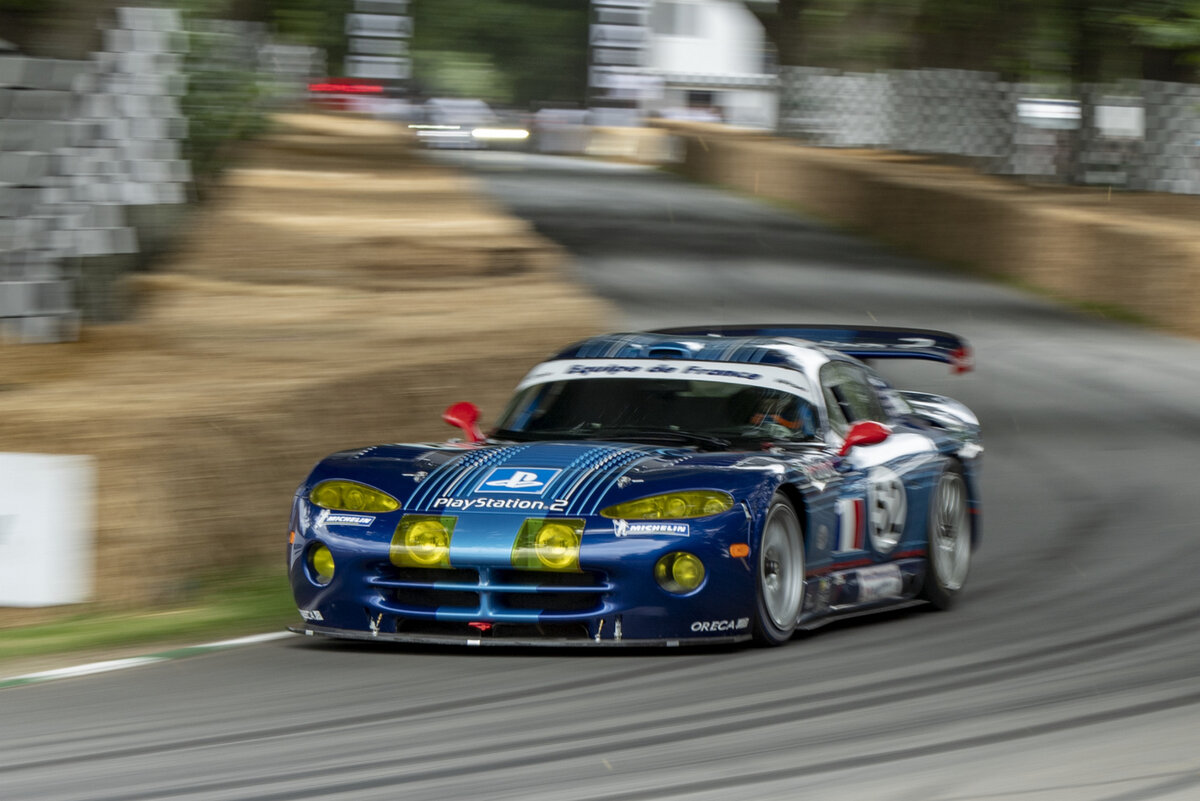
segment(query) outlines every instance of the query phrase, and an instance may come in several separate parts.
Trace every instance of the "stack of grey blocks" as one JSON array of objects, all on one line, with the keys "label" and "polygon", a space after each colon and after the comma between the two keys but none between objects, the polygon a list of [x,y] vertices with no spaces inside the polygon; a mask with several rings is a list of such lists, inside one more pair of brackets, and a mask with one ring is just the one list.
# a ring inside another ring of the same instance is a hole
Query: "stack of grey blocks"
[{"label": "stack of grey blocks", "polygon": [[989,171],[1001,172],[1011,154],[1014,131],[1015,97],[1009,84],[998,80],[992,74],[959,70],[920,70],[892,72],[891,106],[893,113],[894,148],[909,152],[948,155],[972,158]]},{"label": "stack of grey blocks", "polygon": [[1200,194],[1200,85],[1144,81],[1139,83],[1145,111],[1145,132],[1141,154],[1133,181],[1134,188],[1151,191],[1184,194]]},{"label": "stack of grey blocks", "polygon": [[64,155],[89,142],[93,132],[77,118],[81,95],[89,89],[93,71],[89,62],[33,59],[18,55],[0,56],[0,338],[7,342],[53,342],[76,337],[80,318],[74,304],[73,284],[61,261],[76,250],[75,231],[90,220],[88,203],[77,204],[71,179],[63,174]]},{"label": "stack of grey blocks", "polygon": [[860,74],[799,67],[784,67],[780,76],[780,132],[826,147],[880,147],[911,152],[967,156],[981,161],[986,168],[998,171],[1011,159],[1016,105],[1013,87],[986,74],[957,70],[900,71]]},{"label": "stack of grey blocks", "polygon": [[886,73],[860,74],[844,74],[824,69],[788,67],[781,72],[780,91],[780,123],[786,133],[822,146],[835,147],[890,147],[893,139],[891,128],[892,122],[889,105],[889,79]]},{"label": "stack of grey blocks", "polygon": [[392,81],[405,81],[411,79],[412,67],[409,44],[413,31],[413,21],[410,15],[409,0],[354,0],[353,12],[347,14],[345,23],[349,53],[345,61],[345,73],[348,77]]},{"label": "stack of grey blocks", "polygon": [[190,172],[180,153],[180,139],[186,135],[186,124],[178,105],[184,89],[180,55],[184,42],[178,13],[168,9],[119,9],[116,28],[106,32],[106,49],[89,61],[67,61],[12,55],[0,57],[0,335],[6,342],[31,343],[77,339],[80,320],[120,320],[128,311],[121,279],[139,250],[138,237],[129,221],[134,209],[184,203]]}]

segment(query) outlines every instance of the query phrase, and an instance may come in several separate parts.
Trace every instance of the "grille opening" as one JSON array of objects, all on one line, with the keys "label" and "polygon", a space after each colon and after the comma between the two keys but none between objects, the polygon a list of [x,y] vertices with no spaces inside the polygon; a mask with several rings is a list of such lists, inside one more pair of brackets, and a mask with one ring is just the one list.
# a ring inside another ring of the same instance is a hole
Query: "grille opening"
[{"label": "grille opening", "polygon": [[533,624],[497,623],[493,629],[493,639],[541,639],[548,638],[586,640],[590,638],[587,624],[578,622],[545,622]]},{"label": "grille opening", "polygon": [[398,567],[385,562],[385,569],[381,571],[383,576],[392,580],[423,584],[444,583],[452,583],[477,585],[479,581],[478,571],[470,568],[428,568]]},{"label": "grille opening", "polygon": [[589,632],[586,624],[578,622],[549,622],[529,624],[495,623],[489,632],[481,632],[464,622],[408,619],[396,619],[396,633],[471,639],[515,640],[567,639],[574,640],[589,640]]},{"label": "grille opening", "polygon": [[434,610],[440,607],[452,607],[474,609],[479,608],[479,594],[474,592],[443,590],[428,588],[413,588],[405,587],[392,590],[392,598],[395,603],[403,607]]},{"label": "grille opening", "polygon": [[601,607],[601,597],[593,593],[560,593],[502,593],[497,596],[500,604],[507,609],[518,610],[540,610],[560,612],[586,612],[599,611]]},{"label": "grille opening", "polygon": [[604,577],[598,573],[587,571],[579,573],[507,569],[494,571],[497,583],[524,586],[571,587],[588,588],[602,586],[604,582]]}]

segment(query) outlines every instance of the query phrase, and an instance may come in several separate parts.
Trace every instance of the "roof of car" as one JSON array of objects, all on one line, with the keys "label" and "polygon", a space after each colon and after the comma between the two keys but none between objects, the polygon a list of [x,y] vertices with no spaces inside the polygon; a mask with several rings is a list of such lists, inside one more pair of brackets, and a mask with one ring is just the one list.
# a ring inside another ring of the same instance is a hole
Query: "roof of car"
[{"label": "roof of car", "polygon": [[845,356],[833,350],[809,341],[787,337],[767,336],[684,335],[647,332],[632,332],[601,335],[574,344],[553,355],[551,360],[570,359],[680,359],[789,367],[812,375],[823,364],[832,360],[846,360]]}]

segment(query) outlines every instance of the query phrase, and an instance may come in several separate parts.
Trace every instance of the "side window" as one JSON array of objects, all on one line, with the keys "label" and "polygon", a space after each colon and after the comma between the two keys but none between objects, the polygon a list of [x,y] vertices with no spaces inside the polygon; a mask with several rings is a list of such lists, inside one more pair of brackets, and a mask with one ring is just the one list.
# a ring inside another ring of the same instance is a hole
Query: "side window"
[{"label": "side window", "polygon": [[878,395],[870,383],[866,371],[856,365],[842,365],[847,380],[841,385],[848,398],[854,413],[854,422],[865,420],[885,422],[889,419],[883,408]]},{"label": "side window", "polygon": [[864,420],[885,422],[889,419],[874,388],[870,384],[866,371],[855,365],[839,362],[831,362],[821,369],[821,382],[832,429],[839,434],[844,434],[849,425]]},{"label": "side window", "polygon": [[837,363],[830,363],[823,366],[820,373],[821,387],[824,398],[830,429],[841,437],[847,432],[853,413],[845,394],[841,391],[840,384],[842,379]]}]

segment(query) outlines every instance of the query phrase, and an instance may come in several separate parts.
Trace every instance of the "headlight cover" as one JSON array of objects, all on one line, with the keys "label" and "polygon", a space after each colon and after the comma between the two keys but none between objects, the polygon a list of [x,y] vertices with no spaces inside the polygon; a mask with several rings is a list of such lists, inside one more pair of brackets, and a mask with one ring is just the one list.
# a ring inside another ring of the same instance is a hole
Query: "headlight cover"
[{"label": "headlight cover", "polygon": [[706,572],[703,564],[699,558],[689,552],[677,551],[661,557],[655,564],[654,575],[657,582],[663,589],[672,594],[687,594],[697,589],[703,583]]},{"label": "headlight cover", "polygon": [[387,494],[356,482],[336,479],[319,482],[309,493],[309,501],[320,507],[338,511],[371,512],[381,513],[393,511],[399,508],[399,502]]},{"label": "headlight cover", "polygon": [[317,585],[327,585],[332,580],[335,570],[335,564],[332,553],[324,543],[318,543],[309,549],[307,556],[307,561],[310,577]]},{"label": "headlight cover", "polygon": [[729,493],[718,490],[693,490],[662,494],[617,504],[601,511],[602,517],[632,520],[669,519],[684,519],[710,516],[727,511],[734,506],[734,499]]},{"label": "headlight cover", "polygon": [[405,515],[397,526],[389,548],[389,561],[398,567],[451,568],[449,556],[450,544],[457,519],[453,517],[418,515]]},{"label": "headlight cover", "polygon": [[578,519],[534,519],[525,521],[514,543],[511,560],[514,567],[526,569],[572,572],[579,572],[579,553],[585,521]]}]

